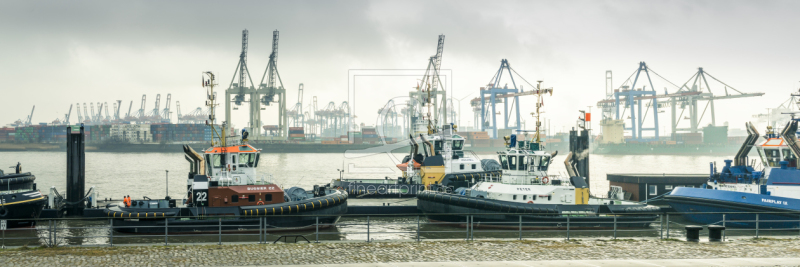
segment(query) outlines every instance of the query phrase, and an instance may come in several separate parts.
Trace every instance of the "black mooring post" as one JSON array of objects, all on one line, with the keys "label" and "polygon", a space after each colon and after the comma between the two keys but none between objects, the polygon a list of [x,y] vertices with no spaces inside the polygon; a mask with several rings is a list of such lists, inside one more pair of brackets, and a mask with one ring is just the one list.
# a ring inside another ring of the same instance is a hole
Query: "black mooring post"
[{"label": "black mooring post", "polygon": [[585,178],[587,184],[590,188],[589,160],[589,142],[590,138],[589,135],[589,131],[585,129],[580,130],[580,134],[579,136],[578,131],[573,128],[569,134],[569,149],[572,153],[573,161],[578,172],[578,175]]},{"label": "black mooring post", "polygon": [[68,126],[67,129],[67,194],[67,202],[71,203],[66,209],[68,216],[82,216],[85,203],[81,200],[85,194],[85,142],[84,127],[81,125],[79,133],[72,133],[72,127]]}]

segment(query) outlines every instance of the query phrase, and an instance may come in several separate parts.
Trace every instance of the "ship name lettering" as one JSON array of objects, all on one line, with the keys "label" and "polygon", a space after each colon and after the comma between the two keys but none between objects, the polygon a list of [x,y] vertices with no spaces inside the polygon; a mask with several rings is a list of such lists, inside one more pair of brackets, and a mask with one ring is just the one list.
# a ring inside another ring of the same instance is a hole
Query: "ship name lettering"
[{"label": "ship name lettering", "polygon": [[779,200],[767,199],[762,199],[762,203],[763,202],[775,204],[782,205],[788,205],[788,202]]},{"label": "ship name lettering", "polygon": [[247,190],[267,190],[267,189],[271,190],[275,187],[248,187]]}]

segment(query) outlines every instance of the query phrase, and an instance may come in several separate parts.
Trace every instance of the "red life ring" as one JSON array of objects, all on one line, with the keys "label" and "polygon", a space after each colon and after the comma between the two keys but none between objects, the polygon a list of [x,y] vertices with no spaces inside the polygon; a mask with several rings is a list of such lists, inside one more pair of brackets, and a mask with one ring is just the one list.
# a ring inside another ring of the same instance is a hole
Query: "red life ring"
[{"label": "red life ring", "polygon": [[549,183],[549,179],[548,177],[544,177],[543,179],[542,177],[542,182],[543,184],[547,184]]},{"label": "red life ring", "polygon": [[529,201],[526,203],[530,204],[533,204],[533,201]]},{"label": "red life ring", "polygon": [[263,201],[259,201],[258,200],[257,205],[264,205],[264,202]]}]

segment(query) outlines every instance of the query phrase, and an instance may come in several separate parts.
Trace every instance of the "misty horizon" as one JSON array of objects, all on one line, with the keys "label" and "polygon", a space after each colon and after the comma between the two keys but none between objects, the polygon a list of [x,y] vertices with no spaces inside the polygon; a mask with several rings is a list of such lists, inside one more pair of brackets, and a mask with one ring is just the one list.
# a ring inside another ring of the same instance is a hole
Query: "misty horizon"
[{"label": "misty horizon", "polygon": [[[715,101],[716,124],[742,129],[746,121],[759,122],[754,116],[781,105],[800,87],[795,64],[800,54],[793,47],[798,19],[793,13],[800,4],[789,1],[609,1],[463,2],[439,1],[427,2],[329,1],[204,3],[190,2],[149,2],[125,3],[12,1],[0,3],[0,32],[4,37],[0,51],[2,80],[6,82],[6,102],[0,114],[0,126],[28,117],[34,104],[33,124],[63,118],[71,104],[122,101],[121,113],[138,109],[143,94],[147,94],[146,112],[153,108],[156,94],[160,94],[163,110],[167,93],[172,95],[173,121],[176,100],[184,114],[204,105],[204,90],[197,82],[203,71],[214,71],[221,89],[228,88],[241,53],[241,31],[249,30],[248,66],[254,82],[259,83],[271,52],[272,30],[280,31],[278,69],[287,93],[287,106],[297,103],[297,85],[304,84],[304,110],[316,95],[319,106],[350,101],[357,124],[376,125],[378,110],[392,98],[407,97],[420,76],[358,78],[350,85],[353,70],[425,70],[428,58],[436,53],[437,35],[445,34],[441,69],[449,71],[447,95],[461,101],[459,126],[472,126],[474,122],[469,100],[479,96],[479,88],[487,85],[504,58],[527,82],[515,81],[526,90],[539,79],[544,87],[554,87],[553,95],[544,97],[546,118],[556,132],[574,127],[579,110],[592,110],[597,121],[601,116],[596,103],[605,98],[605,71],[614,71],[613,87],[617,89],[642,61],[667,80],[651,76],[657,93],[678,91],[671,83],[682,85],[700,67],[733,88],[746,93],[764,92],[765,96]],[[521,116],[527,129],[533,129],[534,119],[529,115],[535,108],[535,96],[520,97]],[[235,128],[247,127],[247,103],[231,114]],[[265,125],[277,124],[277,109],[269,106],[261,113]],[[669,109],[659,115],[663,135],[669,132]],[[724,94],[724,86],[711,84],[714,95]],[[700,125],[711,123],[707,114]],[[224,117],[224,110],[218,109],[218,118]]]}]

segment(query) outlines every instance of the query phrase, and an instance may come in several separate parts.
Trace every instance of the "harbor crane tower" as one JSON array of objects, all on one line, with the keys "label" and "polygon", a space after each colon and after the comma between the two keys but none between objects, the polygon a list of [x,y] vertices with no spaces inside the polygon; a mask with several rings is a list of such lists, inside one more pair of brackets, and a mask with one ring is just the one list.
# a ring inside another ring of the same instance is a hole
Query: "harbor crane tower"
[{"label": "harbor crane tower", "polygon": [[[446,90],[438,87],[442,85],[440,77],[440,69],[445,36],[443,34],[438,37],[436,54],[429,58],[427,67],[420,84],[417,85],[415,89],[409,93],[410,100],[407,104],[405,120],[404,124],[408,125],[409,133],[419,134],[423,129],[414,128],[422,124],[418,123],[427,120],[426,124],[433,126],[447,124],[447,119]],[[433,114],[430,114],[432,108]]]},{"label": "harbor crane tower", "polygon": [[[287,122],[286,109],[286,97],[284,88],[277,69],[277,62],[279,33],[276,29],[273,33],[272,52],[269,58],[269,62],[258,88],[255,87],[247,66],[247,53],[249,33],[245,28],[242,33],[242,50],[240,54],[240,59],[235,72],[228,89],[225,92],[225,108],[226,106],[225,118],[226,122],[231,123],[231,112],[232,104],[239,106],[244,102],[249,102],[250,106],[249,113],[249,130],[251,134],[250,139],[257,140],[263,138],[262,131],[261,110],[266,109],[261,106],[269,106],[274,102],[278,102],[278,114],[279,124],[278,139],[286,139],[286,126]],[[249,100],[245,101],[245,96],[249,96]],[[234,83],[235,80],[238,74],[238,82]],[[268,78],[266,83],[264,83],[264,78]],[[247,83],[249,80],[249,87]]]}]

